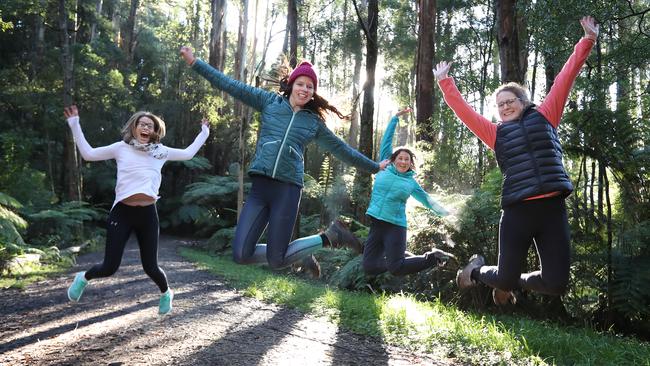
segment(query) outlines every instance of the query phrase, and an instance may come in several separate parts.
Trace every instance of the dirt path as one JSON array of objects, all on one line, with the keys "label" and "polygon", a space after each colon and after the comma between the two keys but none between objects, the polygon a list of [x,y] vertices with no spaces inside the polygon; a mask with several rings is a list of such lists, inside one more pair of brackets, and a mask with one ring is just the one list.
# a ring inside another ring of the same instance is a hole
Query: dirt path
[{"label": "dirt path", "polygon": [[88,268],[89,264],[101,261],[102,253],[93,253],[80,257],[77,266],[70,273],[30,285],[24,290],[0,290],[0,365],[293,365],[450,365],[449,361],[384,345],[377,339],[360,336],[338,329],[336,325],[291,309],[287,309],[246,297],[210,273],[198,270],[176,252],[182,241],[164,237],[161,241],[160,261],[176,294],[173,313],[165,317],[157,316],[158,290],[142,271],[136,243],[132,242],[127,246],[120,270],[111,278],[95,280],[87,287],[80,303],[68,302],[66,289],[74,271]]}]

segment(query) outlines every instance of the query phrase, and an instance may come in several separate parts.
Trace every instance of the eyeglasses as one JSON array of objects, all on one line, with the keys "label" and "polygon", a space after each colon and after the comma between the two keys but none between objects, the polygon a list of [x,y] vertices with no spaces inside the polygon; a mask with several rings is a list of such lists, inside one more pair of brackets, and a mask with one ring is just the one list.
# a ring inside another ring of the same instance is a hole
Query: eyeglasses
[{"label": "eyeglasses", "polygon": [[141,128],[155,129],[153,128],[155,127],[154,123],[148,122],[138,121],[137,126]]},{"label": "eyeglasses", "polygon": [[499,103],[497,103],[497,107],[500,109],[504,107],[504,106],[508,106],[509,107],[518,100],[520,100],[520,98],[516,97],[514,98],[508,99],[503,101]]}]

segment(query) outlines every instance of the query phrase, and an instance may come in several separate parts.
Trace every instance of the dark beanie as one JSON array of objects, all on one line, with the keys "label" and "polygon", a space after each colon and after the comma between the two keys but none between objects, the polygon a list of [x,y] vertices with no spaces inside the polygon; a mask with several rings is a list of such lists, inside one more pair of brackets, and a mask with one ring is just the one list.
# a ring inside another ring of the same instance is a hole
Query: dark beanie
[{"label": "dark beanie", "polygon": [[288,80],[288,85],[292,85],[296,78],[300,76],[306,76],[313,80],[314,86],[314,93],[317,89],[318,79],[316,73],[313,68],[311,63],[303,60],[297,68],[293,70]]}]

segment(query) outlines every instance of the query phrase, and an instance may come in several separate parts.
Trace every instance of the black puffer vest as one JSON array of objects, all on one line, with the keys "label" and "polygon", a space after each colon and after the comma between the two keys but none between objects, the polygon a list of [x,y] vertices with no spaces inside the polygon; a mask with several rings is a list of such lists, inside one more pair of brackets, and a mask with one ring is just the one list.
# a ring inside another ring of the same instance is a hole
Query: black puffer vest
[{"label": "black puffer vest", "polygon": [[531,105],[524,110],[519,120],[499,124],[497,128],[495,148],[495,152],[498,164],[504,177],[502,189],[501,206],[504,207],[521,201],[529,197],[559,191],[564,198],[573,191],[573,187],[563,165],[562,158],[562,150],[556,130],[544,116],[536,110],[535,105]]}]

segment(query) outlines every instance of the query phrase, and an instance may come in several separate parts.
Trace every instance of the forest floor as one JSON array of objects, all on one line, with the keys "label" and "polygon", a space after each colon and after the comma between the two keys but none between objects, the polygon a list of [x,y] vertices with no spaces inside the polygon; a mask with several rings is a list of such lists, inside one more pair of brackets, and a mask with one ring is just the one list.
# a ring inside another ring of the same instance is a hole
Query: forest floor
[{"label": "forest floor", "polygon": [[229,286],[221,279],[196,267],[178,254],[178,249],[188,243],[177,238],[161,237],[159,261],[170,281],[170,287],[175,291],[174,308],[170,316],[157,316],[159,291],[141,268],[137,244],[132,240],[128,243],[119,271],[112,277],[93,281],[86,289],[79,304],[68,301],[66,290],[76,271],[83,270],[102,259],[103,253],[91,253],[79,257],[76,265],[70,272],[30,285],[23,289],[0,290],[0,365],[306,365],[450,365],[458,363],[450,359],[434,359],[428,355],[387,345],[379,339],[361,336],[339,328],[326,320],[244,296],[240,291]]}]

